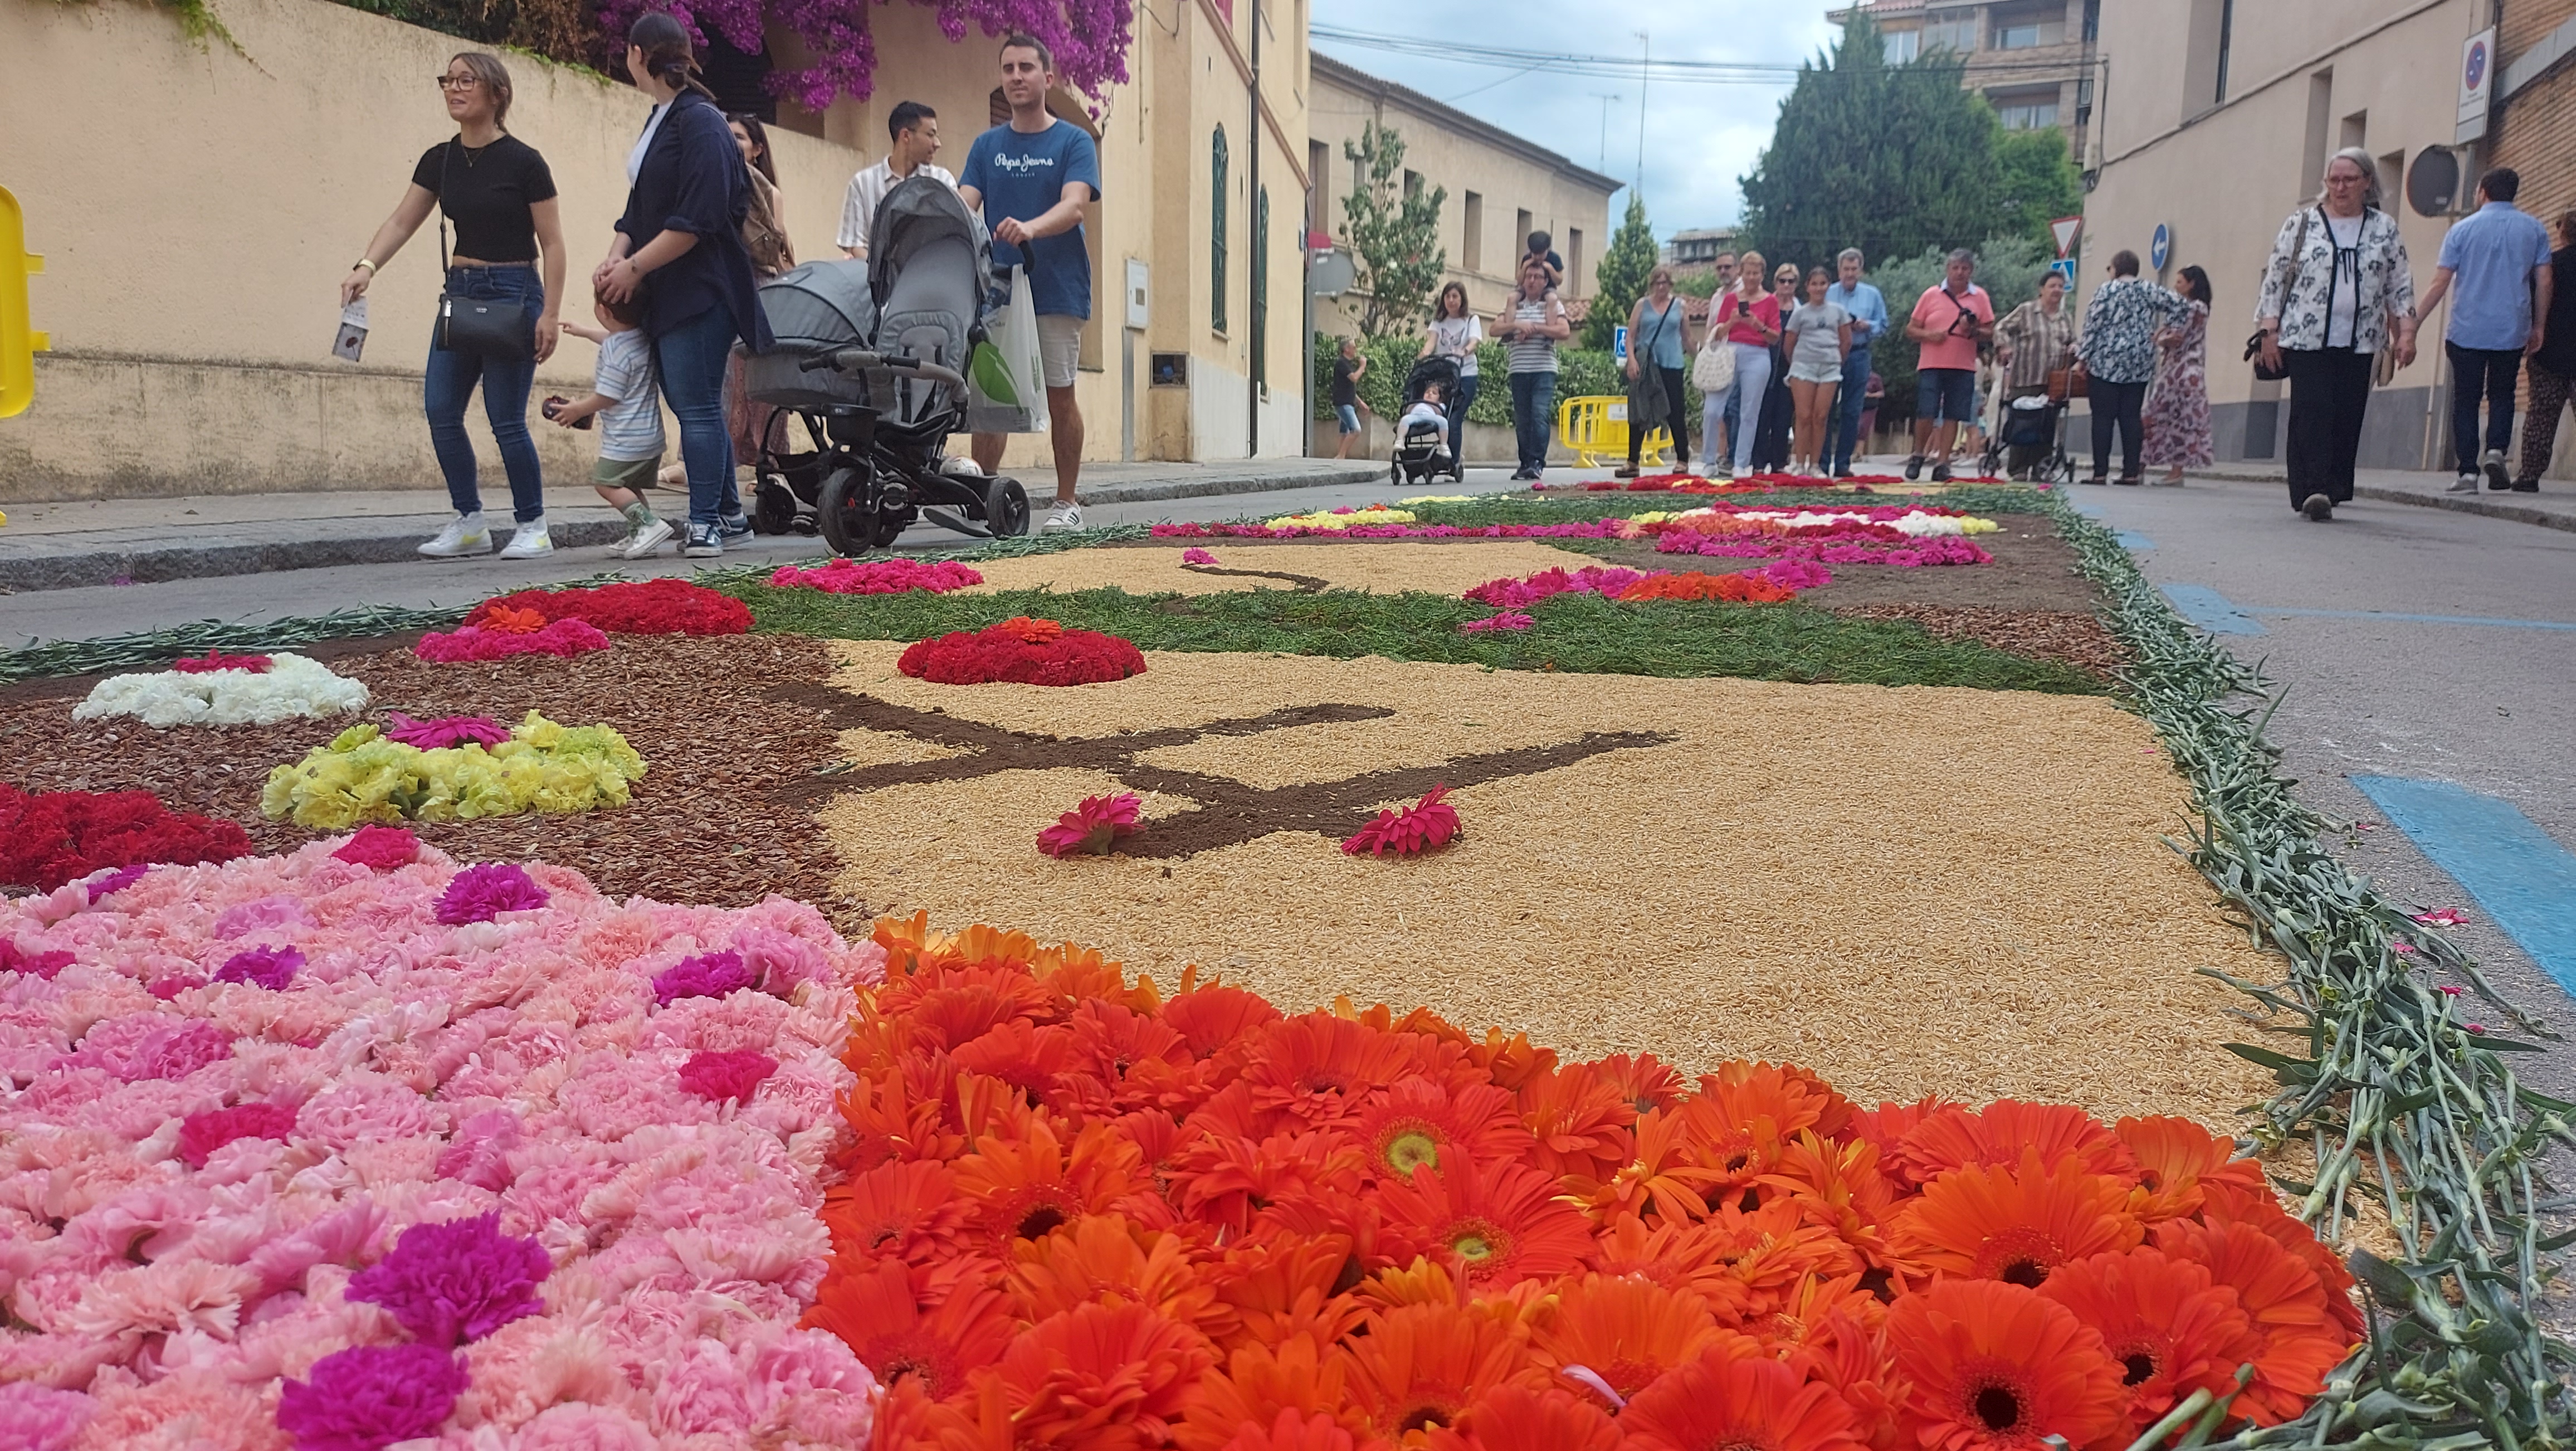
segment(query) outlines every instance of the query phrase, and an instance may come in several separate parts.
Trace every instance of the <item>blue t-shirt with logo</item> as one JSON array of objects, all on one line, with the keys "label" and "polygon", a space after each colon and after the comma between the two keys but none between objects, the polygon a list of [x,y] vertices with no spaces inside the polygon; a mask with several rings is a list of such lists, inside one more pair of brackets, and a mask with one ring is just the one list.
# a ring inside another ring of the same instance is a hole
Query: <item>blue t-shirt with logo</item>
[{"label": "blue t-shirt with logo", "polygon": [[[1095,142],[1082,129],[1057,118],[1042,132],[1020,133],[1006,123],[987,130],[973,142],[957,184],[979,191],[988,227],[1006,218],[1028,222],[1056,206],[1067,183],[1085,182],[1096,200],[1102,190]],[[1035,256],[1027,268],[1035,311],[1042,315],[1066,315],[1088,319],[1091,311],[1091,276],[1085,233],[1079,224],[1068,231],[1033,241]],[[995,239],[992,251],[996,266],[1021,264],[1020,248]]]}]

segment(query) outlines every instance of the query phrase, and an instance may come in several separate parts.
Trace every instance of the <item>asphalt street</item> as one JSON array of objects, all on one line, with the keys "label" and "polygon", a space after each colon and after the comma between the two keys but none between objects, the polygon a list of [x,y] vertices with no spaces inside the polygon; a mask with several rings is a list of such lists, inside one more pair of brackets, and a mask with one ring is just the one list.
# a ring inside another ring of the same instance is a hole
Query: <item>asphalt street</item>
[{"label": "asphalt street", "polygon": [[[2411,839],[2356,781],[2430,783],[2506,803],[2562,850],[2576,847],[2576,533],[2437,509],[2360,500],[2318,525],[2292,514],[2282,484],[2193,481],[2186,489],[2075,487],[2075,504],[2121,531],[2147,576],[2202,622],[2261,632],[2217,635],[2287,691],[2269,726],[2307,803],[2349,828],[2332,837],[2345,859],[2394,898],[2426,908],[2460,907],[2471,919],[2454,934],[2507,996],[2576,1037],[2576,1002],[2426,851],[2462,848],[2458,841]],[[2544,1091],[2564,1096],[2576,1085],[2576,1050],[2556,1044],[2525,1075]],[[2508,878],[2540,869],[2527,849],[2482,865]]]}]

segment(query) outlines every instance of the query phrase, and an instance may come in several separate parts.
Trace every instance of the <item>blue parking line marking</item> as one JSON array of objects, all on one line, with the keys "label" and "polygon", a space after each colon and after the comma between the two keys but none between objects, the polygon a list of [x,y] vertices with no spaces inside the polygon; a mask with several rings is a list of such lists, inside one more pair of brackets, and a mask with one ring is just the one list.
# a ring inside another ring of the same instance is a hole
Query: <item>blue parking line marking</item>
[{"label": "blue parking line marking", "polygon": [[2153,540],[2139,532],[2128,530],[2122,530],[2115,533],[2115,541],[2122,547],[2133,552],[2151,550],[2156,547]]},{"label": "blue parking line marking", "polygon": [[2070,506],[2080,514],[2088,517],[2097,518],[2103,517],[2100,506],[2087,502],[2070,501]]},{"label": "blue parking line marking", "polygon": [[2298,617],[2390,621],[2412,623],[2576,631],[2576,622],[2401,613],[2395,612],[2284,607],[2249,606],[2244,608],[2255,614],[2278,617]]},{"label": "blue parking line marking", "polygon": [[2268,633],[2263,626],[2215,590],[2204,586],[2181,584],[2165,584],[2160,587],[2175,608],[2194,624],[2213,635],[2262,635]]},{"label": "blue parking line marking", "polygon": [[2571,994],[2576,994],[2576,858],[2511,803],[2445,782],[2393,777],[2354,776],[2349,779],[2440,868],[2456,880],[2535,963]]}]

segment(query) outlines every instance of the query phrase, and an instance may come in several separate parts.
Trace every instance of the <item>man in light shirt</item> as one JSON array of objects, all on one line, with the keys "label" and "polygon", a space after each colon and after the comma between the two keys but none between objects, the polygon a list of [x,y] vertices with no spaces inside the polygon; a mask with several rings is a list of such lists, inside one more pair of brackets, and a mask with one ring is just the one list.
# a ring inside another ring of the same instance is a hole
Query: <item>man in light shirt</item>
[{"label": "man in light shirt", "polygon": [[837,242],[847,258],[864,260],[875,215],[886,193],[899,182],[923,173],[955,189],[955,176],[930,162],[941,146],[936,115],[928,105],[906,100],[894,106],[887,119],[892,146],[886,159],[855,174],[847,188]]}]

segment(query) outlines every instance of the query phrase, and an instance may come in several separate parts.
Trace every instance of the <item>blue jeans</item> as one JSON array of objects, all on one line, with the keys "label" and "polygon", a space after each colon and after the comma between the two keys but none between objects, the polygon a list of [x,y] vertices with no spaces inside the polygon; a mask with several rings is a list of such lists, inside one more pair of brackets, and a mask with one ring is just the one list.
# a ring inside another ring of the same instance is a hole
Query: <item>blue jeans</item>
[{"label": "blue jeans", "polygon": [[1826,419],[1825,448],[1820,455],[1836,475],[1849,472],[1859,442],[1860,420],[1864,409],[1867,380],[1872,370],[1871,354],[1867,346],[1854,347],[1846,356],[1838,396]]},{"label": "blue jeans", "polygon": [[[525,418],[535,370],[534,361],[501,361],[435,346],[435,332],[424,374],[424,403],[433,449],[450,493],[452,507],[460,514],[481,512],[476,460],[463,420],[467,403],[479,380],[488,417],[510,485],[516,522],[527,523],[543,514],[541,465]],[[543,310],[543,284],[534,267],[456,266],[447,270],[445,286],[451,295],[479,300],[516,301],[524,306],[531,321]]]},{"label": "blue jeans", "polygon": [[[2511,449],[2516,406],[2516,392],[2523,356],[2520,349],[2475,349],[2444,342],[2454,376],[2452,387],[2453,428],[2460,475],[2476,474],[2480,466],[2478,411],[2482,396],[2487,405],[2486,448],[2504,454]],[[2525,469],[2536,474],[2548,461],[2526,462]]]},{"label": "blue jeans", "polygon": [[1520,472],[1535,475],[1544,468],[1553,418],[1556,371],[1514,372],[1509,377]]},{"label": "blue jeans", "polygon": [[1477,394],[1479,379],[1476,374],[1466,374],[1459,379],[1457,395],[1450,407],[1450,421],[1449,440],[1452,461],[1463,469],[1463,430],[1467,421],[1467,413]]},{"label": "blue jeans", "polygon": [[688,477],[690,525],[717,525],[721,519],[743,512],[734,479],[735,462],[724,403],[726,360],[735,335],[730,315],[722,306],[713,306],[665,331],[653,340],[662,391],[679,425],[681,457]]}]

